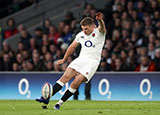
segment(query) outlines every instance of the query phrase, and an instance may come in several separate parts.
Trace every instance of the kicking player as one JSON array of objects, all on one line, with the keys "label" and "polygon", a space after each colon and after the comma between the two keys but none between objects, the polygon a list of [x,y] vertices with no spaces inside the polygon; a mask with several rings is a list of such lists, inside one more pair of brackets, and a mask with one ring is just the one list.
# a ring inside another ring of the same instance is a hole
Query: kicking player
[{"label": "kicking player", "polygon": [[[105,41],[106,28],[104,22],[102,18],[102,14],[103,13],[99,12],[97,13],[96,14],[96,20],[97,20],[99,25],[96,29],[92,18],[88,17],[86,17],[80,22],[82,30],[82,31],[77,34],[74,41],[72,43],[67,50],[63,58],[57,62],[58,65],[63,64],[72,53],[73,55],[73,53],[78,46],[79,45],[81,44],[81,49],[79,57],[72,61],[62,76],[56,83],[53,87],[53,96],[60,90],[61,90],[65,83],[66,83],[74,77],[74,79],[71,84],[69,88],[62,97],[56,104],[54,107],[54,109],[60,109],[60,106],[75,93],[77,88],[79,87],[81,83],[85,82],[88,83],[96,71],[98,67],[100,62],[102,49]],[[46,103],[44,104],[48,104],[50,99],[46,100],[42,97],[40,99],[36,99],[36,101]],[[46,106],[43,106],[43,108],[46,108]]]}]

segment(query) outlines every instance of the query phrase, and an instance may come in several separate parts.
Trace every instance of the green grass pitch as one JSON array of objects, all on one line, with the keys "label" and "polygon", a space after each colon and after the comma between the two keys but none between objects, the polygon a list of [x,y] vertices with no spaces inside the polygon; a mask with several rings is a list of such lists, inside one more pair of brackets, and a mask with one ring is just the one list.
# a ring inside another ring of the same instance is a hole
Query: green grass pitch
[{"label": "green grass pitch", "polygon": [[125,101],[68,101],[66,102],[62,105],[60,110],[54,110],[53,108],[54,104],[58,101],[51,101],[49,105],[48,104],[48,109],[46,110],[41,109],[41,104],[32,100],[0,100],[0,115],[160,115],[160,102],[155,102],[151,101],[147,102]]}]

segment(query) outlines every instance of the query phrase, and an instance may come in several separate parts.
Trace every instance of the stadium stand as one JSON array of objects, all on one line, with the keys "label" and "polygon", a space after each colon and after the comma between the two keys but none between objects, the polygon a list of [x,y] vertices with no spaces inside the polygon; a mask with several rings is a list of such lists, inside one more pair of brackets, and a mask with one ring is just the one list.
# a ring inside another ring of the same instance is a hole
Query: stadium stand
[{"label": "stadium stand", "polygon": [[[80,48],[79,47],[76,52],[59,68],[55,64],[57,60],[62,58],[66,50],[69,45],[73,40],[77,32],[80,31],[80,27],[79,23],[80,19],[86,16],[90,16],[94,18],[97,11],[103,12],[106,25],[108,33],[107,33],[103,51],[102,52],[102,57],[100,65],[98,71],[160,71],[160,66],[158,62],[160,62],[160,2],[157,0],[149,0],[145,1],[141,0],[111,0],[103,1],[100,6],[98,0],[89,1],[88,3],[82,4],[76,1],[60,1],[55,4],[50,4],[54,1],[50,0],[45,0],[41,2],[36,4],[36,6],[31,6],[10,16],[3,19],[0,22],[2,25],[0,33],[1,33],[0,40],[3,40],[2,46],[2,50],[0,53],[0,71],[64,71],[69,63],[77,56]],[[14,26],[18,32],[15,36],[9,37],[5,40],[5,32],[7,28],[4,23],[13,16],[14,21],[15,25]],[[17,19],[18,15],[26,13],[29,14],[34,11],[37,11],[31,15],[28,15],[28,18],[23,18]],[[49,4],[48,8],[42,9]],[[65,9],[70,9],[64,11]]]}]

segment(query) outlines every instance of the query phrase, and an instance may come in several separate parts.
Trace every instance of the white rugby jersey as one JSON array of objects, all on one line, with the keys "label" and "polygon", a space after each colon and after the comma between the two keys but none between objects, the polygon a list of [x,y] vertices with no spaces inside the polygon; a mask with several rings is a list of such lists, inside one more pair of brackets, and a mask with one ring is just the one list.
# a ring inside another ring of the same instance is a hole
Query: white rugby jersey
[{"label": "white rugby jersey", "polygon": [[82,58],[86,58],[95,59],[99,61],[100,61],[101,57],[101,54],[105,40],[105,34],[100,33],[98,29],[99,28],[95,28],[91,34],[89,35],[87,35],[82,31],[77,34],[75,38],[76,42],[81,44],[81,49],[79,57]]}]

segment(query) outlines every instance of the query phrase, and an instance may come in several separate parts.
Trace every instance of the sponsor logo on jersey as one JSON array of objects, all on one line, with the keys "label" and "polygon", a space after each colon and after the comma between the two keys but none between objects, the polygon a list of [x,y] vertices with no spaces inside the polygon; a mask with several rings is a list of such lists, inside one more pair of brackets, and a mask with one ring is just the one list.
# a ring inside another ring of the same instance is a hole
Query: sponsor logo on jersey
[{"label": "sponsor logo on jersey", "polygon": [[81,36],[82,39],[84,39],[84,36]]},{"label": "sponsor logo on jersey", "polygon": [[87,47],[90,47],[94,44],[89,40],[88,39],[85,43],[86,48]]}]

